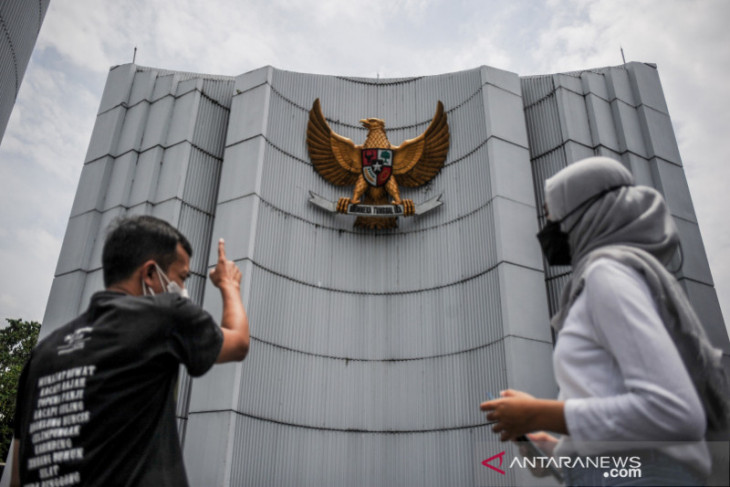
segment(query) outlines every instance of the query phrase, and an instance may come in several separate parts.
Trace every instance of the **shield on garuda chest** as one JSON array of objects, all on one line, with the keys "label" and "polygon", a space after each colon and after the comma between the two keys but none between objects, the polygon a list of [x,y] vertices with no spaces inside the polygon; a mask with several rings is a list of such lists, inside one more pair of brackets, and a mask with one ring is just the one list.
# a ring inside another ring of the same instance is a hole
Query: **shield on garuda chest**
[{"label": "shield on garuda chest", "polygon": [[385,185],[392,174],[393,158],[393,151],[389,149],[384,149],[371,148],[367,149],[362,149],[362,173],[366,181],[370,186],[379,187]]}]

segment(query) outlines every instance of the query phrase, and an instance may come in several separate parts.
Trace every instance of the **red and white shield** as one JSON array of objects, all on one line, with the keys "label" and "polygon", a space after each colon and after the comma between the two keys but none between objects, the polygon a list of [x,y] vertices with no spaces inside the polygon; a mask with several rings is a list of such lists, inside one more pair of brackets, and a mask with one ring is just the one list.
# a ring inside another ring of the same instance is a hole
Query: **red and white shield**
[{"label": "red and white shield", "polygon": [[362,149],[362,172],[365,179],[371,186],[379,187],[384,185],[388,180],[392,173],[393,155],[393,151],[389,149]]}]

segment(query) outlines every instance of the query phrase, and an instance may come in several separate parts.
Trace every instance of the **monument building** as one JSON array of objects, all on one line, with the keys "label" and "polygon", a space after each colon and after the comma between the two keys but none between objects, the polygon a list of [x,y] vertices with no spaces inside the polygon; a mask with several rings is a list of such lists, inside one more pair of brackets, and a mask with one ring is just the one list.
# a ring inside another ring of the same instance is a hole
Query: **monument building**
[{"label": "monument building", "polygon": [[[103,288],[100,255],[107,225],[120,215],[151,214],[171,222],[189,238],[194,249],[188,286],[192,298],[218,317],[222,303],[205,277],[216,259],[214,242],[225,237],[227,254],[243,271],[242,293],[251,324],[251,351],[245,363],[218,366],[195,382],[181,372],[177,409],[187,471],[192,485],[351,486],[396,485],[508,485],[522,482],[513,471],[503,476],[480,465],[485,458],[506,449],[487,425],[478,403],[503,389],[515,388],[543,397],[557,396],[551,363],[553,338],[548,321],[571,268],[546,268],[535,235],[544,222],[542,181],[570,163],[595,154],[616,158],[632,171],[638,184],[651,185],[664,194],[681,234],[685,260],[679,276],[715,344],[730,358],[730,348],[657,69],[652,64],[637,63],[544,76],[524,76],[486,66],[456,73],[393,79],[371,79],[296,73],[265,67],[234,77],[178,72],[127,64],[110,69],[58,263],[41,334],[45,335],[85,309],[92,294]],[[403,203],[387,215],[389,225],[355,225],[356,218],[374,218],[379,196],[394,199],[396,190]],[[346,158],[355,145],[374,150],[373,160]],[[392,172],[398,187],[377,184],[383,170]],[[323,147],[324,134],[335,134],[339,148]],[[415,166],[410,156],[417,151],[431,166]],[[345,159],[344,173],[332,165]]]}]

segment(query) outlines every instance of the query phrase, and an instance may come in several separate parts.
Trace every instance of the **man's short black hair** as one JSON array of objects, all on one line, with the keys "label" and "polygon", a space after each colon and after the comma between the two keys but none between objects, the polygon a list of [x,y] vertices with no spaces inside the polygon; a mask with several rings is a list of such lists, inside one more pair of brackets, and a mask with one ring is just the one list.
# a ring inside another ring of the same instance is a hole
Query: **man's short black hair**
[{"label": "man's short black hair", "polygon": [[105,242],[102,254],[102,263],[105,288],[127,279],[139,266],[150,259],[154,260],[165,272],[177,257],[177,244],[180,243],[184,250],[192,257],[192,248],[187,238],[171,225],[163,220],[150,216],[135,216],[116,220],[110,227]]}]

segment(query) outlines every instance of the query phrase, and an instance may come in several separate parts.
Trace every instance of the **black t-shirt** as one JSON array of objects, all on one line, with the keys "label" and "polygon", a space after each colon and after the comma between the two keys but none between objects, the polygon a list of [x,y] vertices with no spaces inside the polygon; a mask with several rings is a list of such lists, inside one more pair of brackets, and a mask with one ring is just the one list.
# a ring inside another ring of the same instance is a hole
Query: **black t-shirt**
[{"label": "black t-shirt", "polygon": [[169,293],[154,296],[136,297],[107,291],[94,294],[87,312],[54,332],[38,344],[24,369],[20,380],[15,422],[15,436],[21,440],[20,469],[21,483],[25,486],[187,486],[187,481],[176,427],[174,393],[180,363],[184,364],[191,376],[201,376],[214,364],[222,345],[222,332],[209,314],[188,300]]}]

